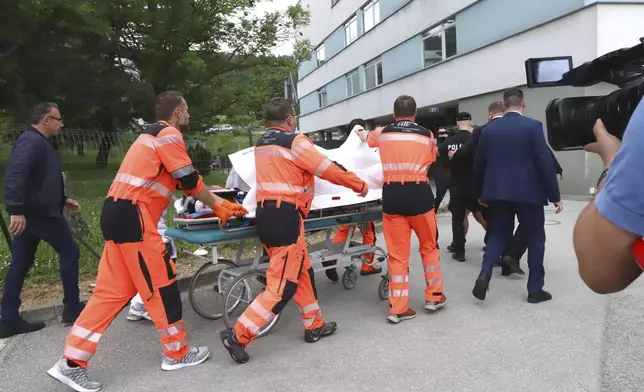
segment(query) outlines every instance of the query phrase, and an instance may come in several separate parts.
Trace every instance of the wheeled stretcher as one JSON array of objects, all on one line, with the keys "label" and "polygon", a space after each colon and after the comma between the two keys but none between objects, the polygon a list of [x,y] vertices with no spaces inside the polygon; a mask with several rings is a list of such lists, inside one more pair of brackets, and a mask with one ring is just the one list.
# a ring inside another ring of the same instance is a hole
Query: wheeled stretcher
[{"label": "wheeled stretcher", "polygon": [[[189,301],[196,313],[205,318],[215,320],[223,317],[226,326],[232,326],[243,310],[264,290],[269,259],[262,245],[257,241],[258,235],[253,219],[236,220],[231,219],[225,227],[221,226],[218,218],[203,218],[197,219],[178,216],[174,218],[175,227],[166,230],[166,236],[210,249],[210,258],[202,257],[206,261],[191,279],[189,291]],[[359,225],[382,220],[382,209],[379,201],[370,202],[311,211],[309,217],[304,220],[305,232],[309,234],[322,231],[326,233],[323,249],[308,249],[314,272],[345,267],[341,282],[347,290],[356,287],[358,274],[356,264],[364,262],[364,255],[374,253],[372,265],[386,262],[388,256],[385,250],[377,246],[364,245],[351,240],[353,234]],[[218,246],[229,243],[238,243],[235,260],[226,260],[219,257]],[[351,226],[346,242],[337,244],[332,242],[333,229],[344,225]],[[383,275],[378,290],[379,297],[384,300],[388,298],[388,276]],[[279,316],[261,330],[259,336],[265,334],[278,322]],[[249,241],[256,242],[251,257],[244,256]],[[231,194],[227,194],[223,191],[214,192],[221,196],[230,198]],[[323,266],[323,262],[337,260],[335,265]],[[237,191],[228,191],[237,195]]]}]

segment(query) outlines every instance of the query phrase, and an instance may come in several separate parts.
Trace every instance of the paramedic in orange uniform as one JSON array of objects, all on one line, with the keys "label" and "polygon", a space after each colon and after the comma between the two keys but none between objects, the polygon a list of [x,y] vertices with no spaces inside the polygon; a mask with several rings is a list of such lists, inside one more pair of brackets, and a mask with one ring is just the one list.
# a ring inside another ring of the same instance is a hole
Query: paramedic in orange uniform
[{"label": "paramedic in orange uniform", "polygon": [[267,288],[250,305],[232,328],[222,331],[220,335],[223,344],[235,362],[246,363],[249,357],[245,349],[263,327],[278,315],[291,298],[295,301],[300,311],[305,332],[305,341],[309,343],[316,342],[322,337],[332,334],[336,329],[336,322],[324,322],[318,305],[313,270],[306,245],[303,220],[309,213],[314,195],[314,177],[317,176],[337,185],[341,185],[351,189],[363,197],[368,193],[367,184],[355,175],[318,152],[309,138],[302,134],[293,133],[297,125],[297,119],[292,102],[283,98],[274,98],[268,105],[266,113],[267,131],[258,142],[254,151],[256,175],[257,225],[258,235],[270,258],[267,276]]},{"label": "paramedic in orange uniform", "polygon": [[[376,239],[375,230],[375,224],[372,222],[367,222],[365,226],[360,225],[356,227],[360,230],[362,237],[362,241],[363,245],[375,246]],[[374,257],[374,253],[364,254],[364,260],[362,264],[360,274],[363,276],[381,273],[382,269],[380,266],[373,264]],[[340,226],[332,242],[335,244],[344,244],[349,236],[351,226]],[[353,131],[357,127],[361,129],[366,129],[366,121],[358,118],[351,121],[348,126],[348,129]],[[339,278],[336,268],[325,269],[326,276],[333,282],[337,282]],[[323,261],[322,266],[328,266],[337,264],[337,260]]]},{"label": "paramedic in orange uniform", "polygon": [[188,105],[179,92],[165,92],[158,97],[156,105],[157,122],[143,131],[129,149],[109,190],[102,209],[100,226],[105,242],[94,293],[67,336],[62,357],[47,373],[77,391],[99,391],[101,384],[90,380],[87,370],[88,362],[96,351],[99,340],[114,318],[138,292],[159,333],[163,349],[162,370],[174,370],[203,363],[211,354],[207,347],[193,347],[188,345],[182,318],[182,304],[176,278],[176,269],[157,229],[157,223],[172,197],[177,187],[212,208],[223,224],[232,216],[242,216],[248,212],[240,205],[235,205],[212,194],[205,185],[188,156],[180,129],[187,128],[189,120]]},{"label": "paramedic in orange uniform", "polygon": [[369,132],[362,130],[356,132],[372,147],[378,147],[383,167],[383,230],[389,256],[388,264],[390,313],[387,319],[394,324],[416,317],[415,311],[408,307],[409,287],[409,264],[411,231],[414,231],[419,241],[419,248],[425,273],[426,286],[425,295],[425,310],[435,311],[446,304],[446,297],[443,293],[442,271],[440,265],[440,252],[436,246],[437,226],[433,203],[434,199],[427,174],[428,168],[436,159],[436,143],[431,131],[415,123],[416,111],[416,102],[412,97],[403,95],[397,98],[394,104],[394,113],[395,123]]}]

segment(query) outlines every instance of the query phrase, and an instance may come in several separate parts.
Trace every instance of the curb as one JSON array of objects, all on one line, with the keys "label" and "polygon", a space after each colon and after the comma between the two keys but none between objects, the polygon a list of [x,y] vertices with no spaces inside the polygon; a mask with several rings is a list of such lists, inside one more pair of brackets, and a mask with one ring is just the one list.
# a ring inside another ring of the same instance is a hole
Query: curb
[{"label": "curb", "polygon": [[[63,304],[49,305],[23,310],[20,314],[25,321],[35,322],[39,321],[48,323],[51,322],[61,322],[63,308]],[[185,276],[177,280],[180,292],[184,293],[189,290],[190,282],[193,276]],[[324,241],[312,244],[308,247],[312,251],[321,249],[324,245]],[[443,213],[447,211],[447,207],[441,206],[438,211],[439,214]],[[377,222],[376,226],[381,229],[382,223],[381,222]],[[81,301],[85,301],[89,298],[81,298]]]}]

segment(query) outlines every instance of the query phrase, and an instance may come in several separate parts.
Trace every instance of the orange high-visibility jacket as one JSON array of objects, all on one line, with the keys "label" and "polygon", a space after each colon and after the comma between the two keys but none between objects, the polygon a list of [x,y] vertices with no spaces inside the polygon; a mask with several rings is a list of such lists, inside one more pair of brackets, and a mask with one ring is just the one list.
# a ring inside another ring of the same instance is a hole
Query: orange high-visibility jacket
[{"label": "orange high-visibility jacket", "polygon": [[276,127],[268,128],[255,147],[256,187],[257,191],[256,198],[258,203],[268,200],[282,201],[294,204],[304,215],[308,216],[315,191],[314,186],[314,175],[332,183],[350,188],[356,192],[362,191],[366,184],[353,173],[348,171],[340,165],[330,160],[318,151],[308,137],[302,134],[295,134],[287,130]]},{"label": "orange high-visibility jacket", "polygon": [[428,182],[427,172],[429,167],[436,159],[436,149],[434,138],[431,131],[411,121],[399,121],[380,130],[370,132],[367,140],[370,147],[378,147],[383,167],[383,182]]},{"label": "orange high-visibility jacket", "polygon": [[369,133],[367,139],[368,145],[373,148],[378,146],[383,170],[383,213],[394,215],[413,216],[425,213],[433,208],[434,198],[427,174],[429,166],[436,160],[436,143],[431,131],[411,121],[403,120]]},{"label": "orange high-visibility jacket", "polygon": [[[196,171],[187,152],[181,132],[164,121],[160,121],[150,126],[142,132],[129,149],[107,194],[108,198],[132,200],[135,204],[143,204],[148,210],[153,220],[157,221],[169,203],[175,190],[179,188],[184,190],[186,194],[193,195],[205,187],[201,177]],[[191,189],[186,189],[179,180],[191,175],[195,177]]]}]

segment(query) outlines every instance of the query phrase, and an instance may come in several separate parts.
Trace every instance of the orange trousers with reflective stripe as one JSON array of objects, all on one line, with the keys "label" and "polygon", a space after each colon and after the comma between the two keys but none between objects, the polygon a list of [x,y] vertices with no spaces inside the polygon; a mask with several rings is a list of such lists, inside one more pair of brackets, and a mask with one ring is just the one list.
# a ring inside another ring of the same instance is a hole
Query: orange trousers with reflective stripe
[{"label": "orange trousers with reflective stripe", "polygon": [[186,331],[183,324],[180,293],[176,281],[176,268],[170,260],[161,237],[156,229],[158,223],[152,221],[146,212],[142,216],[146,230],[143,235],[143,242],[116,244],[109,240],[105,244],[99,266],[94,293],[67,336],[63,357],[85,367],[97,349],[98,342],[107,328],[118,314],[138,292],[140,294],[146,308],[159,333],[164,354],[173,359],[183,359],[189,348],[186,339]]},{"label": "orange trousers with reflective stripe", "polygon": [[292,298],[300,311],[303,325],[305,330],[319,329],[324,323],[317,300],[313,270],[306,245],[303,221],[300,218],[300,233],[296,243],[287,246],[273,247],[265,247],[270,258],[269,265],[266,275],[267,281],[266,289],[254,300],[237,321],[234,327],[235,336],[241,344],[247,345],[256,337],[260,329],[275,318]]},{"label": "orange trousers with reflective stripe", "polygon": [[419,239],[419,248],[425,273],[426,286],[425,297],[426,301],[441,301],[443,289],[442,274],[440,263],[440,252],[436,245],[437,224],[434,210],[430,210],[426,213],[414,216],[406,216],[383,214],[383,231],[389,256],[388,261],[390,314],[401,314],[407,311],[409,295],[409,266],[411,233],[412,229]]},{"label": "orange trousers with reflective stripe", "polygon": [[[365,230],[361,225],[357,226],[362,234],[362,243],[365,245],[374,246],[376,237],[375,232],[375,226],[373,222],[368,222]],[[341,226],[336,234],[333,239],[332,243],[342,243],[346,242],[348,236],[351,228],[351,226]],[[367,263],[363,262],[361,269],[364,272],[368,272],[373,270],[377,267],[374,265],[368,265]],[[364,254],[364,257],[369,264],[373,263],[374,253]]]}]

